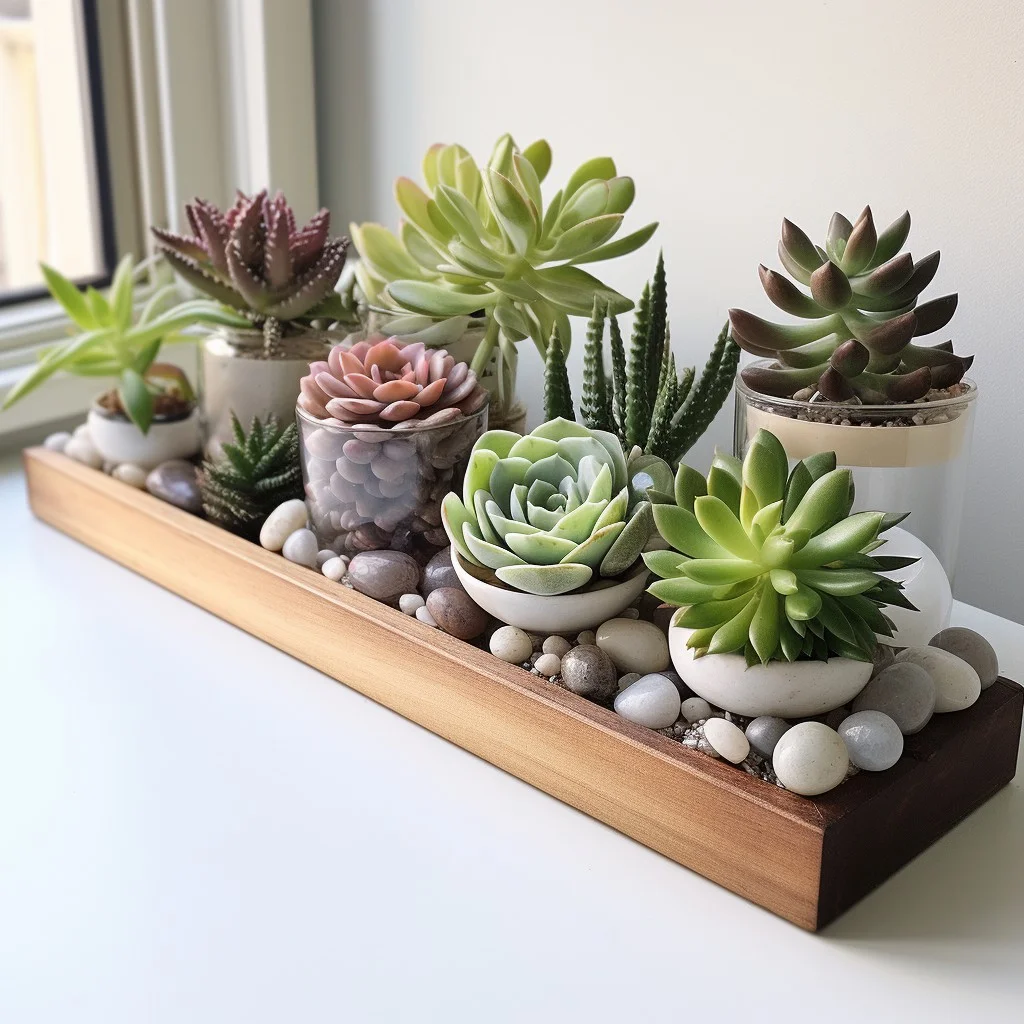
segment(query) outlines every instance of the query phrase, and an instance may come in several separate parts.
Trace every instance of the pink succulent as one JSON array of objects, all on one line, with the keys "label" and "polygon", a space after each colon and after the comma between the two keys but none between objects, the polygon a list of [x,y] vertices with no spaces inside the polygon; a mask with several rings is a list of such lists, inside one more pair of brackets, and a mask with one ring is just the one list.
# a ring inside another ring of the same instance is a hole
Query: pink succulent
[{"label": "pink succulent", "polygon": [[422,343],[403,344],[393,338],[375,342],[361,341],[350,346],[338,345],[331,350],[326,360],[310,364],[310,373],[300,381],[299,407],[317,418],[329,418],[345,423],[396,423],[430,416],[445,408],[464,415],[479,410],[487,396],[466,362],[457,362],[445,349],[429,349]]}]

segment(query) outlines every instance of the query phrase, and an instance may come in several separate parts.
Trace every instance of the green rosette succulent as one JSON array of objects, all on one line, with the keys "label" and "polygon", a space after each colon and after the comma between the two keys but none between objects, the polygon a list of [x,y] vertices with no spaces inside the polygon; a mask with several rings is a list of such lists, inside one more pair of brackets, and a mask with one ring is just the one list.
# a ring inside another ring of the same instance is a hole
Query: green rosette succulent
[{"label": "green rosette succulent", "polygon": [[635,564],[654,530],[651,504],[642,493],[630,489],[626,460],[617,437],[561,418],[546,422],[526,436],[503,430],[487,431],[475,444],[466,473],[462,496],[449,492],[442,504],[442,522],[456,550],[466,563],[492,571],[499,581],[514,589],[546,597],[576,590],[597,579],[620,576]]},{"label": "green rosette succulent", "polygon": [[823,247],[817,247],[797,225],[784,219],[777,255],[789,277],[760,265],[760,280],[769,299],[781,310],[808,322],[796,325],[776,324],[739,309],[729,310],[732,332],[742,348],[755,355],[775,359],[774,365],[745,367],[740,374],[750,388],[768,396],[791,397],[809,388],[831,402],[856,399],[869,404],[903,403],[917,400],[933,388],[948,388],[961,380],[974,358],[954,355],[951,341],[932,346],[913,344],[913,339],[939,331],[948,324],[958,304],[955,292],[918,305],[919,296],[936,274],[940,257],[938,250],[917,261],[907,252],[901,252],[910,231],[910,215],[906,212],[879,234],[870,207],[866,207],[854,223],[838,212],[833,215]]},{"label": "green rosette succulent", "polygon": [[654,505],[655,525],[672,549],[644,553],[645,564],[662,579],[648,588],[651,595],[679,607],[672,624],[693,630],[686,644],[700,655],[743,652],[749,664],[805,659],[826,660],[831,656],[870,661],[879,635],[892,637],[894,626],[882,609],[888,605],[916,610],[902,592],[902,585],[879,574],[912,564],[916,559],[874,554],[881,534],[906,516],[869,510],[851,515],[854,486],[850,470],[837,468],[835,452],[819,453],[798,462],[790,474],[784,447],[774,435],[762,428],[755,437],[743,462],[718,453],[706,478],[683,464],[675,475],[675,503]]}]

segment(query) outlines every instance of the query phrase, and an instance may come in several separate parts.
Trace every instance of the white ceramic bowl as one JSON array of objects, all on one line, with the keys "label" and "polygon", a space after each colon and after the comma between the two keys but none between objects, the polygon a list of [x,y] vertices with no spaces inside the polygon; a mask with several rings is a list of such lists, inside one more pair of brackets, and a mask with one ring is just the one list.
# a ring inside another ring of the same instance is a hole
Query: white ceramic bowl
[{"label": "white ceramic bowl", "polygon": [[489,584],[470,574],[462,564],[454,545],[451,550],[453,566],[467,594],[484,610],[504,623],[529,631],[546,634],[575,633],[594,628],[607,620],[617,616],[643,594],[649,574],[645,567],[639,567],[633,575],[619,583],[568,594],[551,596],[538,596]]},{"label": "white ceramic bowl", "polygon": [[154,421],[146,434],[142,433],[136,425],[126,418],[107,415],[93,407],[87,417],[90,439],[105,461],[118,464],[132,463],[148,470],[167,460],[190,458],[199,451],[201,443],[199,411],[196,407],[188,417],[167,421]]},{"label": "white ceramic bowl", "polygon": [[738,654],[706,655],[698,659],[685,644],[693,630],[671,625],[669,632],[669,645],[674,668],[690,689],[716,707],[746,717],[769,715],[790,719],[820,715],[849,703],[866,685],[872,672],[872,663],[834,657],[827,662],[807,661],[788,662],[782,661],[748,667],[745,658]]}]

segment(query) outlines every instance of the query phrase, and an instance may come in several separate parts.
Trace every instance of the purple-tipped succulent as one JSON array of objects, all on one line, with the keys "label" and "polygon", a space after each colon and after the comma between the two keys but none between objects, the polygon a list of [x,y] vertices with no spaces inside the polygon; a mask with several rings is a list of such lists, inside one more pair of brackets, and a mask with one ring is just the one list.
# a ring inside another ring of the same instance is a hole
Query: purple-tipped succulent
[{"label": "purple-tipped succulent", "polygon": [[935,275],[941,254],[937,251],[916,262],[909,253],[901,253],[912,223],[907,211],[879,234],[868,206],[853,223],[837,211],[831,219],[823,249],[813,244],[808,236],[788,219],[784,221],[777,255],[789,277],[760,265],[760,281],[770,300],[782,310],[809,322],[798,325],[776,324],[739,309],[729,310],[733,337],[746,352],[776,360],[771,366],[749,366],[740,372],[745,383],[756,392],[779,397],[792,397],[809,388],[832,402],[856,398],[867,404],[914,402],[933,388],[948,388],[961,380],[974,358],[954,355],[951,341],[932,346],[913,344],[913,339],[939,331],[950,321],[958,303],[956,293],[918,304],[919,295]]},{"label": "purple-tipped succulent", "polygon": [[322,209],[299,229],[292,210],[281,191],[270,197],[265,189],[250,197],[239,192],[233,207],[223,212],[210,202],[198,198],[186,206],[186,214],[193,233],[190,237],[155,227],[151,229],[164,256],[184,279],[215,299],[249,315],[257,324],[270,320],[285,322],[314,317],[317,308],[332,295],[344,266],[349,239],[328,237],[330,212]]},{"label": "purple-tipped succulent", "polygon": [[458,362],[443,349],[427,349],[423,343],[402,344],[396,338],[375,342],[361,341],[350,346],[336,345],[325,360],[311,363],[309,374],[300,381],[300,408],[316,418],[334,420],[341,424],[375,424],[388,427],[401,423],[411,427],[424,424],[433,425],[478,411],[487,400],[486,392],[465,362]]}]

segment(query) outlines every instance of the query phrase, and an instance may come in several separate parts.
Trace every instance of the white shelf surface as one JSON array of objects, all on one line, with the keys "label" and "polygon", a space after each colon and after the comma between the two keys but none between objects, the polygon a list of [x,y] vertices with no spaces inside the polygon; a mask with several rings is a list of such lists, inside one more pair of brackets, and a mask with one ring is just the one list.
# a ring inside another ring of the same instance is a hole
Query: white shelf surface
[{"label": "white shelf surface", "polygon": [[[545,795],[32,519],[15,458],[0,461],[0,521],[4,540],[0,608],[0,1020],[14,1024],[301,1022],[582,1022],[667,1020],[848,1021],[1024,1019],[1024,793],[1019,779],[820,935],[809,935]],[[1024,680],[1024,627],[960,604],[954,620],[977,628],[994,640],[1006,674]]]}]

